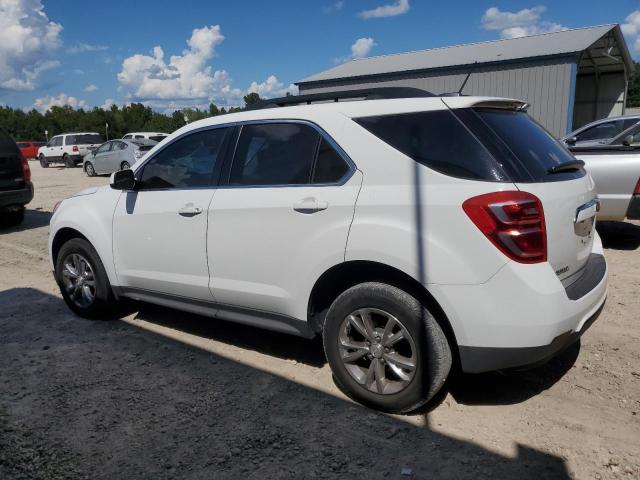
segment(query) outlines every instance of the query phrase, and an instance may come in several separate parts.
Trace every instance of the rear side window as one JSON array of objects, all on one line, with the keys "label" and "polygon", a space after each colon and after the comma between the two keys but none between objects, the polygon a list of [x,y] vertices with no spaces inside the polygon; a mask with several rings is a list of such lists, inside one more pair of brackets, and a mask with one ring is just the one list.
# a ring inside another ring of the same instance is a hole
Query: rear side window
[{"label": "rear side window", "polygon": [[301,124],[289,123],[269,123],[267,124],[252,124],[243,126],[236,149],[229,179],[229,185],[259,186],[274,185],[292,185],[309,184],[313,163],[320,136],[318,132],[309,126]]},{"label": "rear side window", "polygon": [[316,184],[335,183],[341,180],[349,172],[349,166],[326,139],[322,138],[318,149],[318,153],[312,179],[312,183]]},{"label": "rear side window", "polygon": [[367,117],[355,119],[356,122],[385,142],[414,160],[434,170],[447,175],[462,178],[489,181],[503,181],[508,180],[501,167],[483,146],[457,118],[448,110],[435,111]]},{"label": "rear side window", "polygon": [[572,154],[565,149],[556,139],[524,112],[493,109],[476,109],[475,112],[496,136],[502,141],[525,175],[520,175],[515,173],[511,174],[513,182],[525,182],[556,181],[578,178],[585,174],[584,170],[570,171],[549,175],[549,170],[553,167],[563,163],[575,160]]},{"label": "rear side window", "polygon": [[65,141],[65,145],[81,145],[96,144],[100,144],[104,142],[103,136],[96,134],[81,134],[79,135],[67,135]]},{"label": "rear side window", "polygon": [[218,128],[194,133],[179,139],[175,141],[162,150],[145,164],[141,179],[141,185],[143,189],[199,187],[213,186],[216,168],[222,160],[225,143],[229,130],[228,128]]}]

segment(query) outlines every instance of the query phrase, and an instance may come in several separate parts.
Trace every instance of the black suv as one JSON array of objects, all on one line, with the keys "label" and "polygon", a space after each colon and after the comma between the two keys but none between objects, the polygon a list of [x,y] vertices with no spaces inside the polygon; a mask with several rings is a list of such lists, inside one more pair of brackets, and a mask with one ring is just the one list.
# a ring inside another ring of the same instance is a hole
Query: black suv
[{"label": "black suv", "polygon": [[34,191],[31,179],[31,172],[27,160],[20,151],[15,142],[9,134],[0,129],[0,226],[7,226],[20,224],[24,220],[25,205],[33,199]]}]

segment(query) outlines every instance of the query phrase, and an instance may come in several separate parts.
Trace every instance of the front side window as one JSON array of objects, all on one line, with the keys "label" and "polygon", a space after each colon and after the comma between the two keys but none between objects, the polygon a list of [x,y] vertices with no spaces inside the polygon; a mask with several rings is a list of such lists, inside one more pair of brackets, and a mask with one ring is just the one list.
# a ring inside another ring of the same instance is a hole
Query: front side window
[{"label": "front side window", "polygon": [[292,123],[269,123],[267,124],[252,124],[243,126],[238,142],[229,179],[229,185],[259,186],[274,185],[294,185],[309,184],[313,163],[320,138],[320,134],[314,129],[307,125]]},{"label": "front side window", "polygon": [[625,123],[621,120],[608,122],[599,124],[589,128],[580,133],[575,136],[577,141],[587,141],[606,140],[614,137],[630,126],[630,125],[625,126]]},{"label": "front side window", "polygon": [[505,181],[506,176],[501,167],[481,144],[450,111],[446,110],[366,117],[355,119],[357,123],[388,144],[417,162],[446,175],[462,178],[495,181]]},{"label": "front side window", "polygon": [[102,145],[96,150],[96,153],[103,153],[108,152],[111,148],[112,143],[106,143]]},{"label": "front side window", "polygon": [[53,138],[50,144],[50,146],[56,147],[61,146],[62,146],[62,137],[57,137]]},{"label": "front side window", "polygon": [[146,189],[200,187],[211,186],[214,182],[214,173],[222,160],[222,156],[229,130],[228,128],[220,128],[197,132],[181,138],[172,143],[158,153],[145,164],[140,180],[141,188]]}]

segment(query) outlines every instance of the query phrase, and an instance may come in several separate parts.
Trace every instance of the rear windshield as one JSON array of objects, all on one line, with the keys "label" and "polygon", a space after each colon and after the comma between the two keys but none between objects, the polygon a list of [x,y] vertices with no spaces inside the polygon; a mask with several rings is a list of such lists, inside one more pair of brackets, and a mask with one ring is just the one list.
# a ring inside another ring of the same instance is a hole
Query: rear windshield
[{"label": "rear windshield", "polygon": [[155,136],[150,136],[149,139],[154,141],[159,142],[163,140],[168,136],[166,135],[153,135]]},{"label": "rear windshield", "polygon": [[141,151],[148,151],[152,149],[155,145],[141,145],[137,148]]},{"label": "rear windshield", "polygon": [[575,160],[572,154],[565,148],[548,132],[524,112],[493,109],[474,109],[476,114],[503,143],[519,165],[514,166],[514,171],[511,175],[514,182],[535,182],[557,180],[566,180],[583,176],[585,173],[583,169],[553,174],[549,175],[549,169],[560,164]]},{"label": "rear windshield", "polygon": [[447,175],[462,178],[489,181],[508,181],[507,175],[487,150],[451,111],[447,110],[367,117],[355,119],[357,123],[391,146],[418,162],[432,169]]},{"label": "rear windshield", "polygon": [[80,134],[78,135],[67,135],[66,140],[66,145],[79,145],[96,144],[100,144],[104,142],[104,140],[102,136],[98,134]]}]

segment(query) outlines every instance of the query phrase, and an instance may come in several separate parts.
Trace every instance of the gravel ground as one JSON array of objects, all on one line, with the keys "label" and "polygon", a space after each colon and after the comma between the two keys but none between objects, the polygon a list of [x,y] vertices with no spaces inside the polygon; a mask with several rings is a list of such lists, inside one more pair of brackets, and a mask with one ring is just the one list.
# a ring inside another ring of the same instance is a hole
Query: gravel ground
[{"label": "gravel ground", "polygon": [[48,223],[54,202],[88,186],[107,184],[107,177],[88,178],[78,169],[42,168],[31,162],[36,192],[23,226],[0,232],[0,479],[121,478],[640,478],[640,287],[640,223],[603,223],[599,226],[611,270],[609,297],[603,313],[579,344],[541,368],[518,374],[458,375],[449,382],[448,391],[417,415],[390,417],[349,402],[335,387],[319,343],[149,306],[120,321],[92,322],[77,318],[65,307],[49,270],[46,248]]}]

